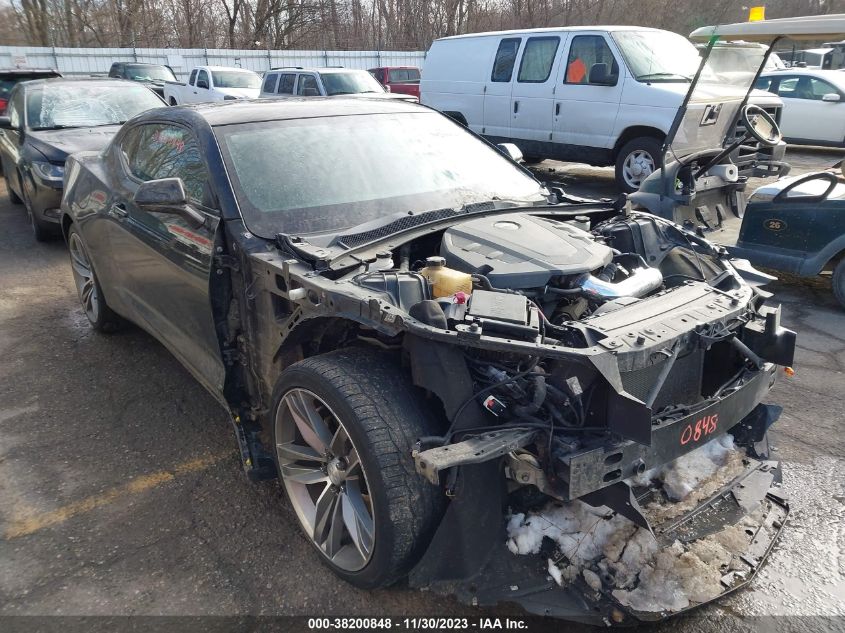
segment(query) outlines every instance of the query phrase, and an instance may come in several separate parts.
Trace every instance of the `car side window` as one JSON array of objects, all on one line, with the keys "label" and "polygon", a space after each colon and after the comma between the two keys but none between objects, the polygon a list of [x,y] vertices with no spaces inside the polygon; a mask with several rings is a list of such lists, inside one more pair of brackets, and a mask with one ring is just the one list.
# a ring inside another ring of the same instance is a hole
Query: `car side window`
[{"label": "car side window", "polygon": [[560,41],[560,37],[533,37],[528,39],[521,61],[517,81],[521,83],[544,83],[549,78],[557,50]]},{"label": "car side window", "polygon": [[304,96],[319,96],[319,88],[316,79],[313,75],[300,75],[297,87],[297,95]]},{"label": "car side window", "polygon": [[833,85],[823,80],[812,77],[808,78],[809,84],[809,92],[814,100],[822,100],[825,95],[833,93],[840,94],[840,91]]},{"label": "car side window", "polygon": [[195,83],[197,74],[197,70],[195,68],[191,73],[189,78],[189,82],[188,83],[193,86]]},{"label": "car side window", "polygon": [[[619,68],[617,62],[604,37],[600,35],[584,35],[574,37],[570,47],[564,83],[611,86],[618,84]],[[602,76],[607,80],[603,82],[591,82],[590,77],[596,67],[599,71],[603,70]]]},{"label": "car side window", "polygon": [[512,77],[513,70],[518,52],[521,42],[521,38],[507,38],[500,41],[494,62],[491,77],[491,82],[510,82]]},{"label": "car side window", "polygon": [[266,75],[262,88],[262,92],[270,93],[274,93],[276,90],[276,86],[278,78],[278,74],[274,73]]},{"label": "car side window", "polygon": [[208,77],[208,73],[204,70],[200,70],[197,76],[197,86],[201,82],[205,81],[205,87],[210,89],[210,85]]},{"label": "car side window", "polygon": [[766,91],[772,91],[772,84],[774,83],[774,79],[769,77],[760,77],[755,84],[755,89]]},{"label": "car side window", "polygon": [[296,75],[292,73],[286,73],[281,75],[280,80],[278,86],[278,90],[277,94],[293,94],[295,79]]},{"label": "car side window", "polygon": [[208,173],[199,148],[198,142],[189,130],[180,126],[153,123],[139,126],[128,131],[120,144],[130,175],[139,181],[145,181],[176,177],[181,178],[189,198],[203,205],[208,178]]},{"label": "car side window", "polygon": [[799,77],[790,77],[784,78],[783,76],[780,80],[777,94],[784,98],[799,98]]}]

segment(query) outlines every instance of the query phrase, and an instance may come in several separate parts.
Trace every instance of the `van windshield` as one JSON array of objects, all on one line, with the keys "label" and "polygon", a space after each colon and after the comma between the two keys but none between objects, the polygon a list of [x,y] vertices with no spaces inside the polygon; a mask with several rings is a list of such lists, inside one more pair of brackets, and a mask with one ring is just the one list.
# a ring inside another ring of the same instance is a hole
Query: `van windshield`
[{"label": "van windshield", "polygon": [[653,83],[658,82],[690,82],[694,76],[700,63],[700,58],[697,50],[693,44],[678,34],[662,31],[618,31],[611,34],[620,50],[630,71],[637,81]]}]

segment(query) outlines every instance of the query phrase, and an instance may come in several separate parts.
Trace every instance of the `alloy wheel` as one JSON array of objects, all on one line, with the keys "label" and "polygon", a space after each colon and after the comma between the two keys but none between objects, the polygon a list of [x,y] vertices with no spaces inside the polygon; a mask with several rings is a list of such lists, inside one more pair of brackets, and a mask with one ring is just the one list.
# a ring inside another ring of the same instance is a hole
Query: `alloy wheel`
[{"label": "alloy wheel", "polygon": [[73,232],[70,236],[68,245],[71,259],[72,271],[79,297],[88,318],[92,323],[96,323],[100,312],[100,301],[97,286],[92,268],[84,246],[78,234]]},{"label": "alloy wheel", "polygon": [[624,161],[622,170],[624,180],[630,187],[638,189],[643,181],[655,170],[655,162],[650,153],[644,150],[635,150],[628,155]]},{"label": "alloy wheel", "polygon": [[356,448],[342,422],[319,396],[305,389],[292,388],[282,397],[275,418],[276,449],[281,478],[303,529],[324,556],[336,566],[348,572],[355,572],[366,566],[372,555],[375,542],[375,525],[373,507],[366,476]]}]

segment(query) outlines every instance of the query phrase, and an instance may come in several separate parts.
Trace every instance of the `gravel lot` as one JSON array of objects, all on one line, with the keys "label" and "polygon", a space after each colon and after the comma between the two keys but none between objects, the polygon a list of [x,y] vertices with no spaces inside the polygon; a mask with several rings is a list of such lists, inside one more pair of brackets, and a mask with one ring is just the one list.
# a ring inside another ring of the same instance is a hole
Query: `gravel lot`
[{"label": "gravel lot", "polygon": [[[292,511],[276,482],[250,484],[241,472],[225,413],[164,348],[136,327],[113,336],[93,335],[77,302],[64,243],[39,244],[33,240],[21,207],[11,205],[0,183],[0,507],[0,615],[403,615],[407,614],[489,616],[521,613],[510,606],[482,611],[402,587],[372,592],[358,591],[327,573],[300,533]],[[833,301],[827,280],[785,279],[774,284],[775,300],[783,303],[785,324],[799,332],[795,377],[779,381],[770,398],[786,409],[772,438],[784,463],[785,487],[792,498],[793,513],[774,554],[752,587],[690,617],[654,630],[746,630],[747,615],[845,615],[845,432],[845,312]],[[563,181],[574,194],[613,196],[612,170],[548,162],[537,171]],[[831,165],[842,153],[802,150],[788,153],[798,172]],[[824,621],[841,627],[843,619]]]}]

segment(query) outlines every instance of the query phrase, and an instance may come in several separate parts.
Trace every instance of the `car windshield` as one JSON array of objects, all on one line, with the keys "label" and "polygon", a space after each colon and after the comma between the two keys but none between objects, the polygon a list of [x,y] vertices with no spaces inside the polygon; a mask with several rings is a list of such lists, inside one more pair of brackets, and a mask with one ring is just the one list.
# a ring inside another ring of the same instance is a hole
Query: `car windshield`
[{"label": "car windshield", "polygon": [[229,174],[246,223],[253,233],[270,238],[279,233],[300,234],[333,232],[403,214],[411,214],[493,200],[515,200],[529,204],[546,200],[539,184],[500,153],[444,116],[433,112],[407,112],[284,120],[215,127],[214,132],[220,143]]},{"label": "car windshield", "polygon": [[689,88],[688,101],[673,137],[669,139],[667,161],[705,150],[722,148],[726,138],[736,123],[741,107],[755,80],[758,71],[762,66],[768,48],[750,46],[742,49],[742,62],[725,69],[719,52],[740,50],[714,46],[705,62],[697,56],[699,64],[703,63],[698,81]]},{"label": "car windshield", "polygon": [[255,73],[243,71],[212,71],[213,84],[217,88],[259,88],[261,83],[260,77]]},{"label": "car windshield", "polygon": [[326,92],[328,96],[347,94],[374,93],[384,93],[384,88],[367,71],[349,71],[344,72],[320,73]]},{"label": "car windshield", "polygon": [[141,85],[117,82],[111,85],[104,81],[93,84],[79,82],[67,83],[49,83],[28,89],[26,93],[27,127],[34,130],[74,127],[90,127],[122,123],[141,112],[164,105],[160,99],[149,89]]},{"label": "car windshield", "polygon": [[165,66],[153,65],[126,65],[125,70],[127,78],[136,81],[176,81],[176,77],[170,69]]},{"label": "car windshield", "polygon": [[420,71],[416,68],[400,68],[396,69],[390,69],[388,73],[390,83],[415,83],[420,81]]},{"label": "car windshield", "polygon": [[621,52],[630,71],[637,81],[653,83],[660,82],[688,82],[692,80],[700,63],[700,57],[694,45],[686,39],[678,34],[662,31],[616,31],[612,35]]}]

